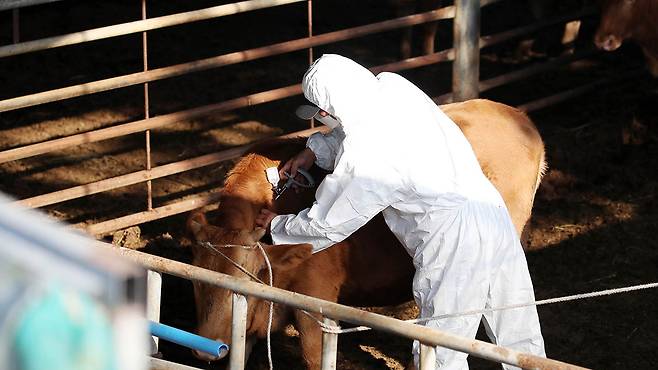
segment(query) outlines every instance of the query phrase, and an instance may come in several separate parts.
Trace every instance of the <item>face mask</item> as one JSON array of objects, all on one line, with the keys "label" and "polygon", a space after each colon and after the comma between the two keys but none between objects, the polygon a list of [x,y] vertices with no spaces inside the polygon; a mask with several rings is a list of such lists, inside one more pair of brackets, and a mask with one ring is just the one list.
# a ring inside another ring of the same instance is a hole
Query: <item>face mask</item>
[{"label": "face mask", "polygon": [[324,117],[319,114],[316,114],[314,118],[330,128],[333,129],[339,126],[340,122],[336,119],[329,115],[324,116]]}]

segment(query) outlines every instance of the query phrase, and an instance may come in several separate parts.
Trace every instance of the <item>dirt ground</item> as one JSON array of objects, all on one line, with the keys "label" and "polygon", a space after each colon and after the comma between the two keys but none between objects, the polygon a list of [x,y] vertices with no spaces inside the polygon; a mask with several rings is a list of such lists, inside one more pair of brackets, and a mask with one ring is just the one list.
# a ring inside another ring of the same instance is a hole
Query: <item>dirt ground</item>
[{"label": "dirt ground", "polygon": [[[544,139],[550,169],[539,189],[526,242],[527,257],[538,300],[652,282],[657,279],[658,257],[656,196],[658,188],[658,143],[651,136],[645,145],[622,146],[621,129],[640,107],[656,107],[656,83],[645,71],[531,114]],[[653,289],[538,307],[549,357],[596,369],[653,369],[658,363],[657,291]],[[149,64],[154,68],[305,36],[305,5],[299,4],[149,32]],[[0,60],[0,100],[138,71],[142,68],[140,34]],[[144,134],[136,134],[0,165],[0,190],[21,199],[144,169]],[[292,112],[304,99],[297,97],[171,125],[152,132],[153,163],[157,166],[307,127],[294,118]],[[142,86],[137,86],[0,114],[0,150],[11,148],[143,118]],[[149,84],[152,116],[221,101],[251,93],[298,83],[307,65],[306,52],[297,52]],[[582,62],[486,92],[483,97],[515,105],[603,78],[615,77],[643,64],[638,48],[629,44],[613,54],[598,55]],[[27,40],[139,19],[139,1],[76,1],[71,0],[21,10],[21,38]],[[339,338],[339,369],[402,369],[410,358],[411,341],[376,332],[343,335]],[[146,187],[140,184],[43,208],[50,215],[70,224],[89,224],[145,210]],[[391,9],[373,0],[315,2],[315,34],[394,17]],[[229,162],[153,181],[154,207],[220,187]],[[397,60],[399,31],[316,48],[315,55],[329,52],[345,54],[368,66]],[[190,254],[178,246],[182,233],[184,214],[139,226],[145,251],[188,262]],[[192,331],[195,324],[191,282],[164,276],[162,322]],[[519,40],[483,52],[481,79],[544,61],[564,50],[520,55],[515,53]],[[401,73],[434,97],[450,90],[450,63]],[[482,17],[484,35],[529,20],[518,1],[484,10]],[[278,369],[301,369],[298,337],[291,329],[273,336],[274,367]],[[217,1],[170,2],[149,1],[149,17],[216,5]],[[163,358],[211,370],[221,365],[197,362],[188,350],[162,341]],[[247,367],[251,369],[267,369],[266,347],[259,343]],[[11,12],[0,13],[0,44],[11,43]],[[399,307],[372,310],[410,319],[417,313],[412,303]],[[451,23],[442,23],[437,40],[440,49],[449,44]],[[471,358],[471,369],[500,368],[493,363]],[[590,45],[591,36],[584,36],[577,47]],[[656,123],[658,113],[644,113]]]}]

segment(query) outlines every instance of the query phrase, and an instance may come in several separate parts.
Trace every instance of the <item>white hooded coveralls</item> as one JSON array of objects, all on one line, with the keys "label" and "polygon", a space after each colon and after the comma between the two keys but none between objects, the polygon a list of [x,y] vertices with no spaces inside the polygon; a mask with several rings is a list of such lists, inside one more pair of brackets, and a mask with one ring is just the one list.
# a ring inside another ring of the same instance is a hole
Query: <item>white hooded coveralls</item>
[{"label": "white hooded coveralls", "polygon": [[[534,293],[524,253],[502,197],[484,175],[470,145],[459,128],[417,87],[396,73],[382,73],[377,76],[352,60],[336,55],[324,55],[311,66],[304,77],[302,87],[307,99],[338,119],[343,126],[326,135],[314,134],[306,145],[315,153],[319,167],[333,170],[318,187],[315,204],[296,215],[279,215],[271,221],[271,234],[275,244],[311,243],[316,253],[345,239],[381,211],[387,224],[412,257],[416,272],[413,283],[413,291],[421,318],[533,301]],[[544,347],[536,307],[526,307],[485,314],[485,327],[493,343],[545,357]],[[471,315],[430,321],[425,325],[470,338],[475,338],[481,316]],[[442,369],[467,369],[466,354],[437,346],[437,366]],[[414,342],[414,358],[418,361],[419,344]]]}]

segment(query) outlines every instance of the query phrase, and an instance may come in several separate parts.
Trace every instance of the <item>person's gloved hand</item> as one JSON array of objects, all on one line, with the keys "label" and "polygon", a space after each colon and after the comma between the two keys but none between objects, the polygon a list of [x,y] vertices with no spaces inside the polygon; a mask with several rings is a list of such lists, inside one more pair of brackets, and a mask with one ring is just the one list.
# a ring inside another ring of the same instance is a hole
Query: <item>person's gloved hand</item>
[{"label": "person's gloved hand", "polygon": [[[309,170],[315,162],[316,157],[312,150],[308,148],[306,148],[287,161],[279,171],[281,179],[286,179],[289,177],[284,173],[289,173],[291,177],[292,177],[299,181],[305,181],[302,177],[298,177],[298,173],[297,169],[301,168],[305,170]],[[293,184],[293,187],[297,193],[301,190],[296,184]]]},{"label": "person's gloved hand", "polygon": [[266,229],[268,231],[270,231],[270,224],[273,218],[277,216],[277,214],[265,208],[264,207],[256,217],[255,222],[258,227],[262,227]]}]

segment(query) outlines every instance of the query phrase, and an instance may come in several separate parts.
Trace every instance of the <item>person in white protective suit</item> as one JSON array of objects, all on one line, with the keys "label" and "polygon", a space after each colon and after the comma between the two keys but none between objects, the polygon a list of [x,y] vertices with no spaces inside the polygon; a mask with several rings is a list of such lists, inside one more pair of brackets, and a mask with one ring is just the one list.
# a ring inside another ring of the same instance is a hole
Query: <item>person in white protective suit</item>
[{"label": "person in white protective suit", "polygon": [[[309,138],[306,149],[283,166],[282,172],[287,171],[294,177],[299,167],[308,169],[314,162],[324,169],[333,170],[317,188],[315,204],[296,215],[277,215],[264,208],[258,217],[257,224],[270,228],[274,244],[311,243],[315,254],[343,240],[381,212],[390,228],[412,257],[416,271],[413,281],[413,295],[420,309],[420,318],[534,301],[533,287],[522,247],[501,195],[484,175],[469,143],[456,124],[450,120],[430,98],[409,81],[394,73],[381,73],[375,77],[368,69],[340,55],[323,55],[305,73],[302,85],[305,97],[317,106],[313,111],[307,108],[298,113],[314,116],[321,121],[336,127],[327,134],[316,133]],[[538,356],[546,356],[536,308],[531,306],[483,314],[487,333],[494,343]],[[480,314],[429,321],[424,325],[474,339],[481,319]],[[468,369],[467,354],[437,346],[437,366],[442,369]],[[413,347],[414,359],[418,365],[419,345],[416,341]]]}]

